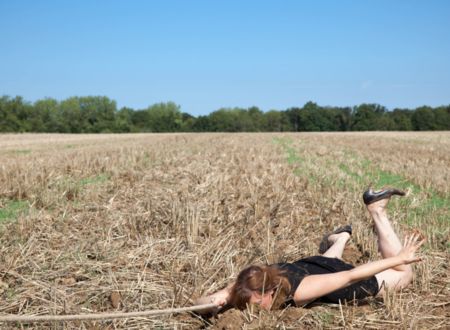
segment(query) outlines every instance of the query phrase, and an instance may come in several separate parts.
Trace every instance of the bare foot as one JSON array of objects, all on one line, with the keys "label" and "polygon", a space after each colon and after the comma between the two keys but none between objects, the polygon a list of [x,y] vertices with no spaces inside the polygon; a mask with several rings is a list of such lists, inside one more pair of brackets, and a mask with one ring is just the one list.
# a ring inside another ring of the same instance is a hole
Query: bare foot
[{"label": "bare foot", "polygon": [[347,232],[341,232],[343,233],[333,234],[332,234],[328,236],[328,240],[329,242],[334,244],[335,243],[339,240],[345,240],[346,243],[350,238],[350,234]]},{"label": "bare foot", "polygon": [[386,211],[386,209],[390,199],[389,198],[385,198],[368,205],[367,206],[368,211],[373,214],[373,213],[378,214],[384,214]]}]

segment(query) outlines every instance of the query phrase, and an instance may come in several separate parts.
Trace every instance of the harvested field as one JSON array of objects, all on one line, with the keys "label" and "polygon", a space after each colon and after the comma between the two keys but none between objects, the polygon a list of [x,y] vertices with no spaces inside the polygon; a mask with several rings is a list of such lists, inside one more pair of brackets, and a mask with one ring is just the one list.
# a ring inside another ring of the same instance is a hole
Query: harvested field
[{"label": "harvested field", "polygon": [[[351,328],[445,329],[450,327],[449,257],[450,181],[450,132],[416,133],[371,133],[244,134],[32,135],[0,135],[0,314],[66,314],[117,311],[133,311],[190,306],[194,297],[223,288],[247,264],[289,261],[316,254],[322,233],[342,224],[353,223],[354,234],[343,258],[355,264],[379,258],[369,218],[361,199],[361,193],[371,182],[375,187],[394,186],[409,190],[409,197],[392,199],[389,208],[391,219],[400,235],[411,228],[420,228],[429,239],[422,251],[424,262],[415,265],[416,274],[413,284],[405,292],[388,294],[382,299],[370,299],[362,306],[317,305],[307,309],[291,308],[282,311],[230,310],[209,320],[186,314],[106,321],[24,324],[24,328],[104,329],[183,328],[239,329],[274,328],[286,329]],[[20,324],[0,324],[0,328],[21,328]]]}]

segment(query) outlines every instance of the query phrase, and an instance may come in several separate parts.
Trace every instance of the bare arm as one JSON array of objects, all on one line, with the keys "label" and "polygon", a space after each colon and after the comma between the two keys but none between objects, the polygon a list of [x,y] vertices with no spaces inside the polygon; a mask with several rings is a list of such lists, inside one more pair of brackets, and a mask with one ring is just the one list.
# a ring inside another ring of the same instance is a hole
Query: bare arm
[{"label": "bare arm", "polygon": [[421,260],[413,254],[423,244],[425,240],[418,241],[420,236],[417,234],[405,238],[404,246],[397,256],[372,262],[356,267],[351,270],[328,274],[318,275],[311,275],[304,278],[297,289],[294,295],[294,300],[296,304],[301,305],[328,294],[339,289],[346,287],[356,282],[366,279],[387,269],[419,261]]},{"label": "bare arm", "polygon": [[221,309],[228,304],[229,304],[230,292],[234,284],[235,283],[230,283],[227,287],[216,292],[210,295],[204,296],[199,298],[195,300],[194,304],[196,305],[209,304],[211,303],[216,304],[215,308],[208,309],[200,311],[201,314],[216,313]]}]

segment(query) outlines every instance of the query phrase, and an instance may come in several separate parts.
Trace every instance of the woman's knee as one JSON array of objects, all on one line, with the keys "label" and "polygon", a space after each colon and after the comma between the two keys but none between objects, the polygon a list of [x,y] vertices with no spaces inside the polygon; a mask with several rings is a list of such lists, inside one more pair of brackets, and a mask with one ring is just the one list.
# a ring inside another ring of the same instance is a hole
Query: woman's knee
[{"label": "woman's knee", "polygon": [[407,269],[400,271],[389,269],[380,273],[375,275],[377,279],[380,291],[380,294],[384,288],[388,288],[390,290],[400,290],[406,287],[412,282],[413,278],[413,273],[411,267],[408,267]]}]

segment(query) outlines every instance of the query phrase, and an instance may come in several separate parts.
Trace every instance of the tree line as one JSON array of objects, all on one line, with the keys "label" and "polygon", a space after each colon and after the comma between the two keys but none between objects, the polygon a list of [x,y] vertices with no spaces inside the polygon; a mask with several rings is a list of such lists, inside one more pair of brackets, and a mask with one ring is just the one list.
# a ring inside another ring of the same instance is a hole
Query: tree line
[{"label": "tree line", "polygon": [[437,130],[450,130],[450,105],[437,107],[422,106],[414,109],[395,109],[391,111],[379,104],[363,104],[351,107],[320,106],[313,102],[308,102],[302,107],[294,107],[282,110],[261,111],[258,107],[242,108],[221,108],[207,115],[193,116],[180,110],[180,106],[173,102],[157,103],[146,108],[137,110],[127,107],[117,108],[116,102],[104,96],[71,97],[61,101],[50,98],[46,98],[33,103],[25,101],[20,95],[15,97],[3,96],[0,100],[0,132],[98,133],[161,132],[269,132],[290,131],[294,132],[305,131],[360,131],[385,130],[408,131]]}]

